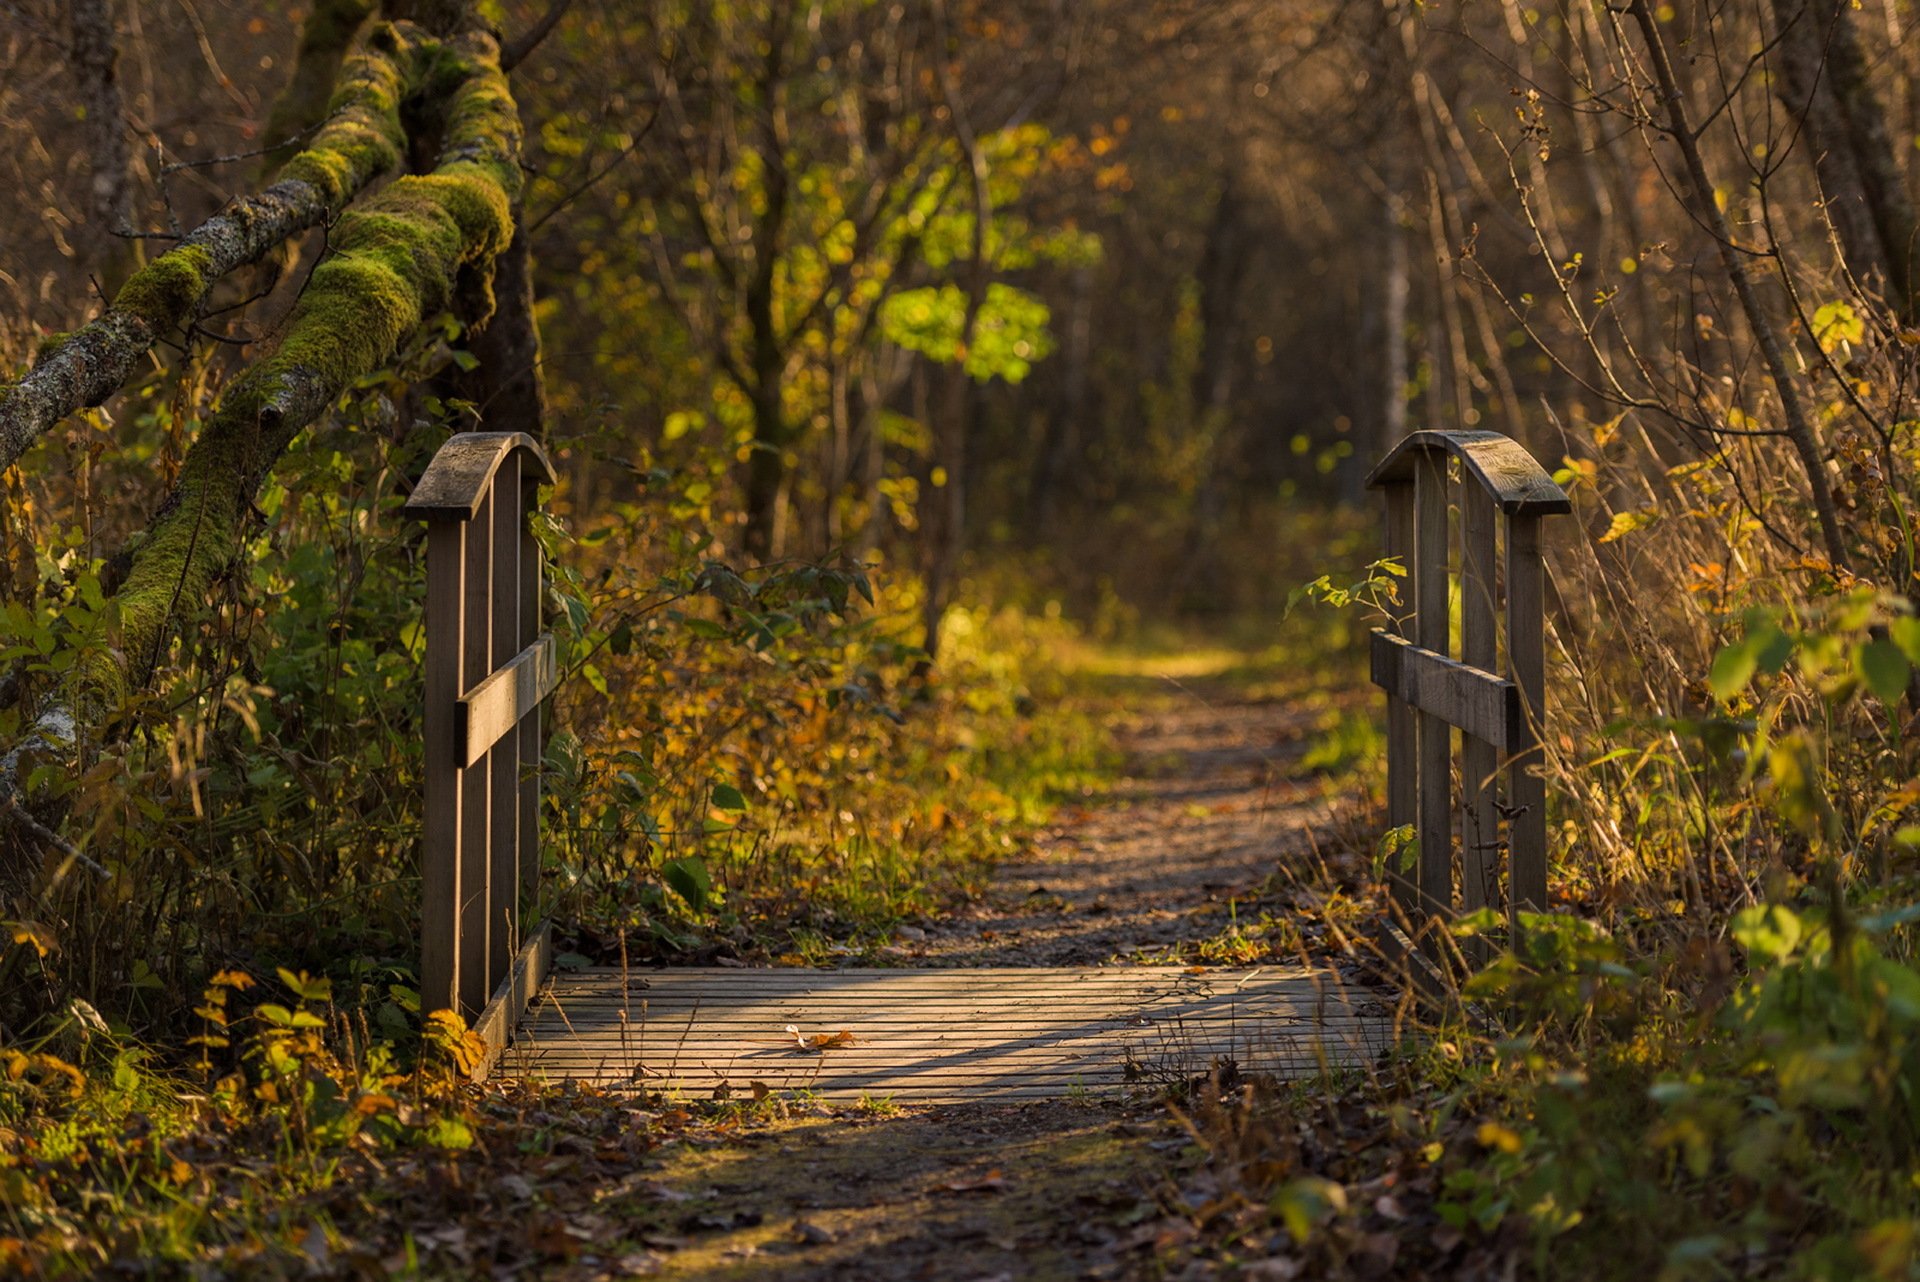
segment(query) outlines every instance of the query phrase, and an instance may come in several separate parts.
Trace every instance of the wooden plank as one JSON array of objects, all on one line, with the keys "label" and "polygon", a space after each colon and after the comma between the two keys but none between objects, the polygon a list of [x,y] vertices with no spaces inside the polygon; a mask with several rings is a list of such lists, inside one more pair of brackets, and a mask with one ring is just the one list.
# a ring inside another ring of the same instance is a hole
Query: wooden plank
[{"label": "wooden plank", "polygon": [[426,653],[424,663],[424,807],[421,861],[421,1010],[458,1009],[457,968],[459,945],[461,771],[456,764],[459,743],[457,717],[464,638],[465,537],[462,525],[452,521],[435,521],[429,527],[427,556]]},{"label": "wooden plank", "polygon": [[[1495,878],[1499,839],[1496,785],[1499,772],[1499,757],[1508,742],[1506,718],[1502,716],[1499,736],[1488,733],[1489,728],[1466,728],[1462,749],[1463,817],[1461,837],[1461,906],[1463,913],[1474,913],[1496,898]],[[1490,493],[1469,478],[1462,478],[1459,497],[1462,531],[1461,595],[1461,661],[1470,668],[1491,675],[1497,666],[1496,547],[1499,515]],[[1477,965],[1487,961],[1486,940],[1476,937],[1466,940],[1466,955]],[[1504,701],[1509,717],[1517,711],[1517,693],[1509,684]]]},{"label": "wooden plank", "polygon": [[1538,773],[1544,759],[1534,740],[1544,716],[1544,570],[1540,547],[1538,518],[1514,517],[1508,521],[1506,625],[1509,668],[1521,699],[1523,740],[1511,746],[1512,762],[1509,772],[1509,870],[1510,910],[1516,917],[1520,911],[1544,911],[1547,901],[1545,780]]},{"label": "wooden plank", "polygon": [[1371,636],[1371,675],[1373,682],[1420,712],[1433,714],[1502,751],[1525,740],[1519,691],[1513,683],[1487,671],[1447,657],[1376,629]]},{"label": "wooden plank", "polygon": [[[638,972],[605,967],[557,976],[526,1018],[503,1064],[511,1070],[673,1093],[708,1095],[723,1081],[743,1090],[750,1081],[848,1099],[866,1092],[920,1101],[1057,1097],[1079,1089],[1118,1089],[1202,1073],[1218,1058],[1231,1058],[1243,1068],[1292,1078],[1369,1062],[1393,1041],[1393,1023],[1370,992],[1348,986],[1336,971],[1290,966],[1192,973],[1185,967],[1048,970],[852,968],[838,971],[697,969]],[[855,1044],[815,1054],[792,1048],[783,1029],[790,1023],[810,1034],[850,1031]]]},{"label": "wooden plank", "polygon": [[[1416,720],[1419,791],[1416,826],[1419,843],[1420,914],[1413,922],[1417,939],[1426,933],[1426,915],[1449,912],[1452,906],[1451,724],[1437,713],[1422,710]],[[1414,634],[1419,646],[1439,656],[1449,653],[1448,495],[1445,454],[1427,449],[1419,453],[1415,496]]]},{"label": "wooden plank", "polygon": [[556,475],[542,447],[530,436],[519,432],[497,433],[475,432],[457,434],[443,444],[414,488],[401,512],[413,518],[474,520],[498,470],[510,456],[519,455],[524,472],[539,484],[554,485]]},{"label": "wooden plank", "polygon": [[[459,702],[462,737],[458,753],[466,766],[478,762],[551,694],[557,683],[557,650],[551,634],[544,634],[508,661],[479,680]],[[518,738],[505,753],[518,765]]]},{"label": "wooden plank", "polygon": [[531,933],[507,968],[486,1007],[471,1027],[488,1047],[487,1055],[471,1075],[474,1081],[484,1080],[498,1061],[525,1015],[531,1001],[546,983],[551,973],[551,923],[543,921]]},{"label": "wooden plank", "polygon": [[[1396,692],[1388,691],[1388,826],[1395,830],[1411,828],[1416,822],[1418,787],[1415,712]],[[1396,482],[1386,486],[1386,554],[1398,559],[1410,578],[1401,584],[1397,599],[1389,605],[1393,634],[1403,637],[1408,635],[1413,608],[1411,577],[1415,556],[1414,533],[1414,488],[1410,483]],[[1412,921],[1418,903],[1417,880],[1402,874],[1397,864],[1389,868],[1389,889],[1401,914]]]},{"label": "wooden plank", "polygon": [[[460,1012],[471,1021],[483,1010],[491,994],[489,927],[491,922],[490,776],[483,759],[462,773],[459,978]],[[465,524],[467,580],[465,592],[462,661],[462,688],[469,691],[492,671],[492,496],[483,496],[474,519]]]},{"label": "wooden plank", "polygon": [[1459,459],[1464,469],[1493,497],[1502,512],[1511,515],[1539,516],[1571,512],[1571,503],[1564,491],[1522,445],[1500,433],[1489,431],[1425,431],[1408,434],[1389,452],[1368,478],[1370,488],[1413,480],[1430,456],[1449,456]]},{"label": "wooden plank", "polygon": [[[490,856],[488,913],[489,921],[488,983],[490,987],[506,976],[520,946],[518,910],[520,821],[519,755],[517,734],[496,751],[487,752],[496,740],[510,734],[520,718],[515,715],[512,725],[487,741],[481,751],[487,753],[490,802],[489,828]],[[519,614],[521,594],[520,569],[522,510],[521,451],[512,451],[494,475],[492,492],[490,657],[497,663],[502,656],[521,654]],[[461,702],[467,716],[466,748],[469,764],[480,757],[474,750],[473,692]],[[484,688],[497,672],[480,684]]]},{"label": "wooden plank", "polygon": [[[1392,1023],[1366,991],[1347,987],[1330,971],[1281,970],[1209,973],[1218,990],[1195,992],[1192,977],[1172,967],[1140,967],[1128,976],[1101,975],[1089,985],[1071,971],[864,971],[826,974],[832,1000],[804,997],[793,1007],[791,982],[818,983],[821,973],[768,971],[669,971],[657,973],[654,994],[683,985],[692,1004],[663,1017],[641,1005],[629,1018],[615,1001],[587,1011],[568,999],[579,975],[561,975],[526,1018],[502,1069],[689,1096],[708,1096],[724,1082],[741,1091],[751,1082],[849,1100],[866,1093],[906,1100],[1038,1100],[1085,1090],[1143,1088],[1204,1073],[1223,1056],[1248,1071],[1295,1078],[1370,1063],[1395,1041]],[[1085,991],[1087,1009],[1041,1003],[1014,1020],[1002,1003],[974,998],[980,982],[1011,992]],[[788,1046],[785,1022],[814,1034],[850,1030],[857,1042],[817,1055]],[[752,1009],[710,1009],[710,981],[732,985]],[[963,1003],[956,1011],[934,1008],[940,985]],[[1177,997],[1179,1009],[1140,1008],[1139,999]],[[969,1017],[969,1006],[993,1012],[993,1021]],[[762,983],[777,987],[755,1000],[751,990]]]}]

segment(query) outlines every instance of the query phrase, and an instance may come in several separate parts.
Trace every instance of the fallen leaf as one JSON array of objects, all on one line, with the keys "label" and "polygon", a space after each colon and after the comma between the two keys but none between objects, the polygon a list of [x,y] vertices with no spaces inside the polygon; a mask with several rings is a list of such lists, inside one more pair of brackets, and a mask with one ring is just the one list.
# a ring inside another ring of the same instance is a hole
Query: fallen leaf
[{"label": "fallen leaf", "polygon": [[995,1168],[976,1178],[964,1178],[943,1182],[932,1187],[937,1192],[962,1193],[995,1192],[1004,1190],[1007,1186],[1007,1181],[999,1168]]},{"label": "fallen leaf", "polygon": [[786,1025],[786,1032],[794,1038],[798,1050],[815,1053],[857,1045],[856,1037],[845,1029],[838,1032],[809,1035],[802,1034],[796,1025]]}]

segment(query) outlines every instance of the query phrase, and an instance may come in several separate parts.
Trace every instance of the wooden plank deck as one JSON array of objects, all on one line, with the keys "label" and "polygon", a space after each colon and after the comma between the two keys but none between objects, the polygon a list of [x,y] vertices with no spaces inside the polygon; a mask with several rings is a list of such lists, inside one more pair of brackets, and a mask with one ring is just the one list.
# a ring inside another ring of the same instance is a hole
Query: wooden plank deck
[{"label": "wooden plank deck", "polygon": [[[747,969],[585,970],[557,975],[529,1011],[501,1064],[504,1070],[707,1097],[724,1083],[743,1095],[757,1082],[778,1091],[807,1090],[841,1103],[869,1094],[909,1102],[1036,1098],[1170,1081],[1205,1072],[1218,1059],[1288,1079],[1369,1063],[1393,1040],[1391,1014],[1378,999],[1328,970],[1294,965],[1239,970],[1142,967],[1047,969]],[[820,1051],[804,1049],[798,1041],[845,1032],[852,1043]]]}]

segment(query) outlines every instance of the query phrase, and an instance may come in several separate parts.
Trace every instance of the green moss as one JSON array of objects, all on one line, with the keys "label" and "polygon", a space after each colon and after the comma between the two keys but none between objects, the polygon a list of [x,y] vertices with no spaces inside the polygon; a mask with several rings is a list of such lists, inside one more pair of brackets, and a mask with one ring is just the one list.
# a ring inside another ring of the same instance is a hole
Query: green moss
[{"label": "green moss", "polygon": [[360,50],[345,60],[338,86],[326,110],[327,122],[315,135],[310,145],[280,168],[279,178],[304,180],[319,189],[328,208],[338,209],[376,175],[399,165],[405,143],[399,108],[416,76],[412,64],[421,50],[390,23],[378,25]]},{"label": "green moss", "polygon": [[[291,315],[279,347],[236,380],[188,453],[173,498],[153,522],[116,599],[122,620],[123,654],[77,672],[76,706],[98,712],[118,707],[130,674],[141,680],[171,634],[170,619],[178,605],[199,602],[240,544],[247,500],[296,432],[354,379],[378,369],[426,316],[449,303],[457,274],[473,271],[485,297],[494,258],[512,239],[512,209],[521,189],[519,120],[491,38],[473,36],[453,43],[465,76],[451,90],[443,117],[449,123],[440,163],[431,175],[405,177],[343,213],[330,238],[330,253],[315,269]],[[397,113],[372,126],[363,114],[393,111],[401,96],[394,60],[375,52],[363,56],[359,99],[281,172],[313,181],[323,192],[351,194],[360,165],[377,156],[398,160]],[[168,268],[135,294],[146,305],[163,305],[198,275]],[[406,40],[396,28],[381,28],[372,40]],[[270,405],[293,413],[264,414]]]},{"label": "green moss", "polygon": [[266,129],[266,137],[278,143],[268,155],[268,171],[287,160],[298,148],[294,140],[323,121],[348,48],[354,35],[376,8],[373,0],[319,0],[303,25],[292,78],[273,106]]},{"label": "green moss", "polygon": [[[64,331],[56,331],[48,334],[41,339],[36,346],[35,357],[35,363],[47,357],[57,350],[72,336],[72,332]],[[0,382],[0,386],[5,386],[4,382]]]},{"label": "green moss", "polygon": [[154,332],[163,332],[183,326],[193,318],[193,313],[212,285],[212,259],[204,248],[188,244],[172,249],[130,277],[114,300],[114,308],[139,316]]}]

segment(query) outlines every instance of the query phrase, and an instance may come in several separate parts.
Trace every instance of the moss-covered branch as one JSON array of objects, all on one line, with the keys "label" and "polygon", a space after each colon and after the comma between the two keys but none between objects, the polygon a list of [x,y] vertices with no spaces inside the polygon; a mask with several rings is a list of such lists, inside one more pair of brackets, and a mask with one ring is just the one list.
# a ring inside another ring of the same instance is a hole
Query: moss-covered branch
[{"label": "moss-covered branch", "polygon": [[263,176],[298,152],[298,138],[326,120],[347,51],[358,31],[375,10],[375,0],[318,0],[302,26],[293,73],[269,115],[265,134],[270,143]]},{"label": "moss-covered branch", "polygon": [[237,200],[128,280],[106,313],[80,330],[47,347],[21,380],[0,390],[0,469],[12,464],[28,448],[74,409],[100,404],[121,387],[156,340],[195,321],[213,285],[229,271],[259,260],[285,240],[328,219],[379,175],[397,166],[405,148],[400,105],[423,73],[423,38],[409,27],[382,24],[344,66],[327,121],[307,147],[286,163],[272,187]]},{"label": "moss-covered branch", "polygon": [[179,612],[198,608],[211,584],[238,551],[250,502],[275,462],[299,432],[322,415],[356,379],[380,368],[421,321],[446,305],[462,272],[484,281],[514,233],[511,211],[521,189],[519,118],[491,36],[472,35],[426,48],[424,93],[444,104],[444,145],[432,173],[402,178],[341,216],[331,239],[331,252],[316,267],[287,324],[281,344],[236,379],[184,458],[178,483],[131,554],[131,568],[116,597],[122,645],[77,669],[67,705],[85,725],[116,708],[130,683],[141,681],[169,643]]}]

